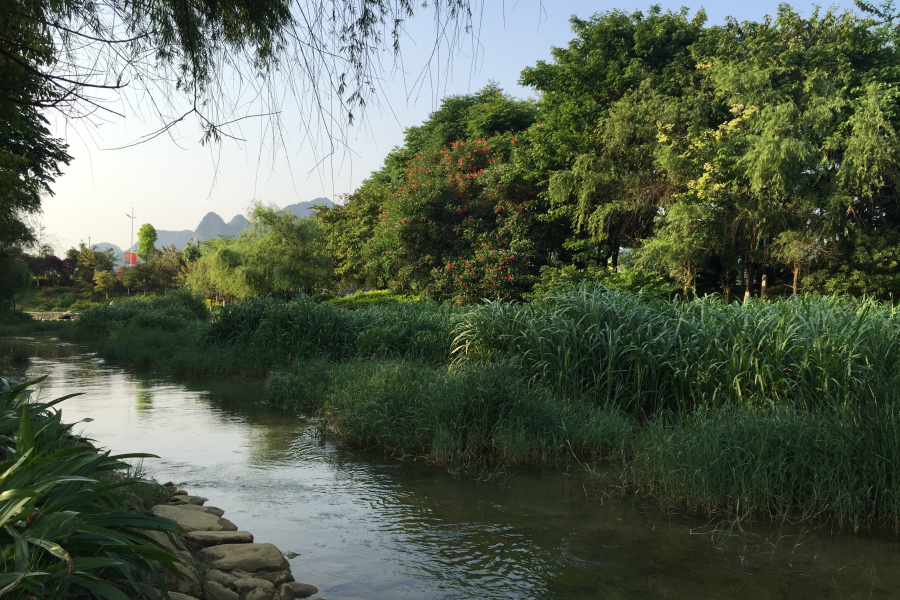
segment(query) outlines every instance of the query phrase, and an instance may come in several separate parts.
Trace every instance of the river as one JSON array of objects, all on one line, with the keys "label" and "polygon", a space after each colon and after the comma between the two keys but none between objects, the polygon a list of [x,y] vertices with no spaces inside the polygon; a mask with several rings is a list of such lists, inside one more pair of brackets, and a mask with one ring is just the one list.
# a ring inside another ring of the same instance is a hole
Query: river
[{"label": "river", "polygon": [[28,349],[27,375],[48,375],[40,391],[44,400],[79,391],[83,394],[62,404],[64,421],[93,420],[78,425],[89,437],[116,453],[149,452],[161,458],[145,460],[145,468],[160,481],[170,480],[226,511],[226,517],[261,541],[300,555],[290,561],[296,579],[317,586],[323,599],[560,599],[847,599],[900,598],[900,547],[895,536],[839,534],[829,530],[765,523],[735,529],[621,500],[600,501],[592,479],[578,464],[557,469],[513,470],[485,479],[419,462],[348,450],[319,438],[311,419],[265,405],[261,382],[244,380],[182,381],[109,365],[80,347],[43,337],[0,341],[0,352],[8,354],[11,343]]}]

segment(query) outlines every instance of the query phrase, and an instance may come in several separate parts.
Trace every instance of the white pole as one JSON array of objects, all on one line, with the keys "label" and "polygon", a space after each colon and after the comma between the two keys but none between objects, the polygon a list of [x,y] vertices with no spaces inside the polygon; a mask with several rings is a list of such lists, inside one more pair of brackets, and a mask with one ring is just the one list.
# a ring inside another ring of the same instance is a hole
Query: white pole
[{"label": "white pole", "polygon": [[[133,233],[134,220],[136,217],[134,216],[135,212],[133,206],[131,215],[130,213],[125,215],[131,219],[131,246],[129,249],[133,256],[134,252]],[[136,265],[136,260],[135,263]]]}]

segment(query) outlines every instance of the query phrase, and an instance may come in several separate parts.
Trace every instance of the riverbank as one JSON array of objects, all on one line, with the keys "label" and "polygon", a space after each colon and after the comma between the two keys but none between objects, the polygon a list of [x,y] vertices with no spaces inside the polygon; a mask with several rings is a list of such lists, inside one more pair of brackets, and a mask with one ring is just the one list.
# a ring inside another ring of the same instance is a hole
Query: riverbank
[{"label": "riverbank", "polygon": [[491,600],[543,598],[581,600],[588,590],[605,590],[624,597],[652,597],[663,593],[675,600],[703,597],[788,597],[806,600],[827,597],[861,600],[870,596],[892,598],[900,587],[896,535],[871,535],[758,518],[734,522],[691,515],[647,497],[610,493],[618,482],[615,472],[604,482],[604,463],[570,461],[538,467],[497,467],[489,473],[437,466],[425,460],[352,449],[338,439],[317,434],[317,420],[265,402],[263,379],[180,379],[147,370],[125,368],[98,359],[85,344],[59,344],[48,335],[0,342],[0,349],[14,343],[31,357],[28,372],[47,374],[42,394],[51,399],[76,389],[85,393],[64,403],[68,422],[91,418],[84,431],[107,446],[126,452],[144,450],[162,458],[144,463],[160,481],[185,482],[180,487],[227,511],[224,517],[288,554],[295,579],[319,586],[321,597],[391,600],[401,597],[441,600],[460,595]]},{"label": "riverbank", "polygon": [[612,489],[638,491],[657,498],[662,504],[705,514],[745,519],[759,517],[900,530],[900,483],[888,465],[900,462],[898,399],[900,374],[900,315],[892,305],[866,300],[812,297],[727,305],[714,298],[669,303],[597,289],[579,288],[526,305],[499,302],[461,309],[418,302],[350,311],[304,302],[261,300],[225,307],[209,323],[182,309],[121,305],[88,311],[72,330],[106,358],[187,376],[265,376],[269,402],[318,415],[320,433],[355,448],[376,449],[394,456],[419,456],[439,464],[479,470],[579,459],[606,461],[604,481]]},{"label": "riverbank", "polygon": [[295,600],[310,597],[318,591],[314,586],[295,581],[286,557],[277,547],[268,543],[255,543],[253,533],[238,530],[236,525],[224,517],[224,510],[206,505],[207,498],[189,495],[185,490],[179,489],[171,481],[162,485],[169,492],[168,501],[152,506],[152,514],[176,522],[184,531],[170,536],[155,534],[152,539],[182,560],[177,569],[179,574],[163,573],[172,600]]}]

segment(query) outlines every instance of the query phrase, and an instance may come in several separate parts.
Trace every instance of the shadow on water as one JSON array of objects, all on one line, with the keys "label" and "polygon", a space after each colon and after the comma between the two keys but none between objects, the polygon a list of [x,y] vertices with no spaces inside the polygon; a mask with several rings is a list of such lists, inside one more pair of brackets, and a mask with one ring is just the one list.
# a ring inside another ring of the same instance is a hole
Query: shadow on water
[{"label": "shadow on water", "polygon": [[420,462],[395,460],[372,454],[348,451],[317,439],[313,424],[303,416],[271,408],[262,403],[262,383],[244,380],[180,381],[110,366],[75,345],[60,344],[48,338],[0,340],[0,355],[8,354],[11,344],[26,348],[31,361],[21,364],[19,376],[49,374],[41,393],[48,398],[79,390],[85,394],[63,404],[65,420],[95,419],[84,426],[87,434],[117,452],[147,451],[161,456],[145,465],[160,480],[172,479],[227,511],[227,517],[262,540],[301,554],[290,562],[298,579],[317,585],[323,598],[522,599],[749,598],[900,598],[900,546],[892,539],[839,535],[770,523],[732,529],[623,502],[595,500],[589,477],[577,470],[520,470],[491,481],[469,478]]}]

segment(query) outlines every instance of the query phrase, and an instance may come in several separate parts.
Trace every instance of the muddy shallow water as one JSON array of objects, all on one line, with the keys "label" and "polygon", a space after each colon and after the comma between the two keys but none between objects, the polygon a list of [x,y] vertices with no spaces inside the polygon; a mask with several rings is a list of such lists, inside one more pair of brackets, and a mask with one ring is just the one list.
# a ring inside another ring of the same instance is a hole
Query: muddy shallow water
[{"label": "muddy shallow water", "polygon": [[0,340],[0,353],[8,355],[11,344],[28,349],[28,375],[50,375],[42,386],[41,397],[49,399],[77,391],[84,394],[62,404],[64,421],[94,420],[80,425],[86,434],[117,453],[150,452],[161,458],[145,461],[145,468],[161,481],[171,480],[225,510],[228,518],[263,541],[300,554],[289,562],[297,579],[318,586],[321,598],[383,600],[402,598],[441,599],[635,599],[900,598],[900,545],[893,536],[833,535],[830,531],[763,523],[728,532],[699,520],[621,501],[597,501],[591,478],[580,468],[511,471],[501,478],[482,480],[423,463],[346,450],[317,438],[314,425],[302,416],[265,406],[260,381],[180,381],[108,365],[79,346],[59,343],[49,338]]}]

